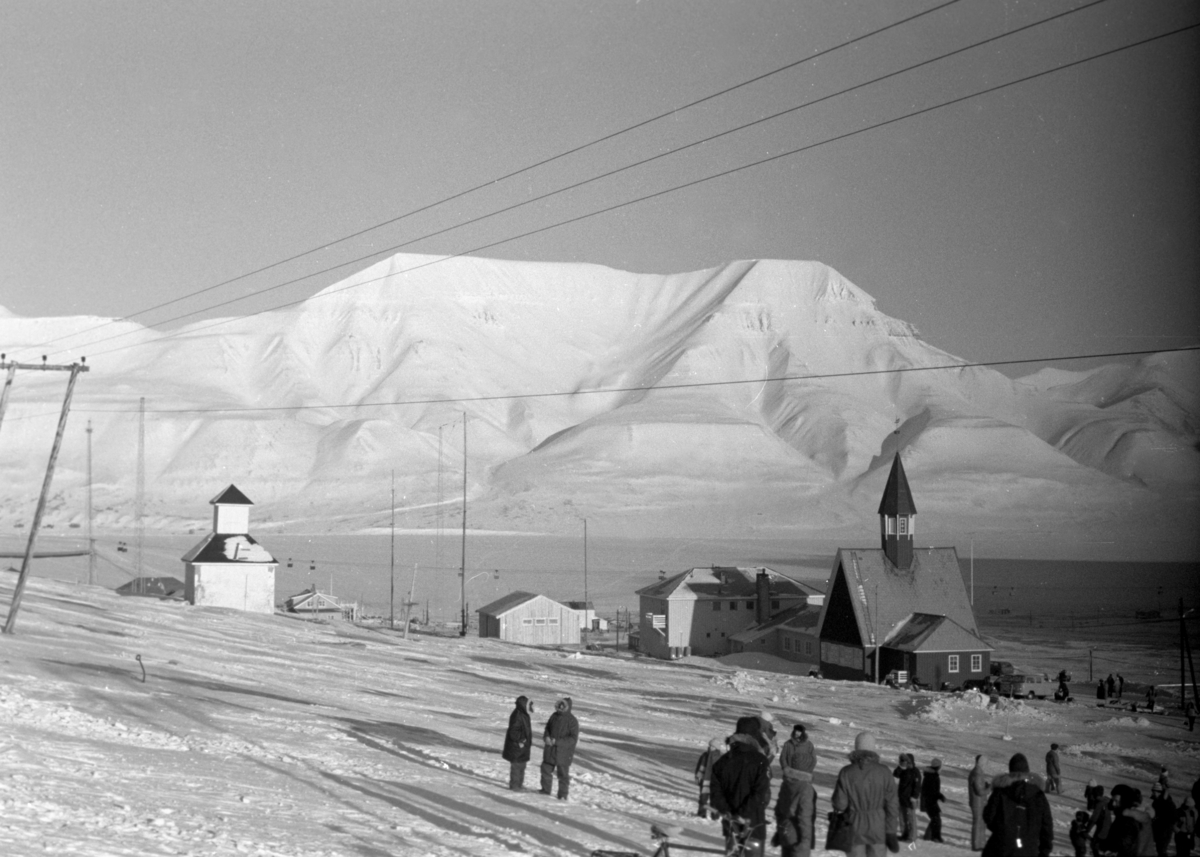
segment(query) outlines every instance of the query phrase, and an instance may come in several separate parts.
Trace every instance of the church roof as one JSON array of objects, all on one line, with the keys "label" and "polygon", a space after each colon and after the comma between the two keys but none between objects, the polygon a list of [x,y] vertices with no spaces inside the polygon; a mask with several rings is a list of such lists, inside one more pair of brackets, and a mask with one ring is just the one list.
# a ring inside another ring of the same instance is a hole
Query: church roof
[{"label": "church roof", "polygon": [[892,467],[880,503],[878,514],[887,516],[912,515],[917,513],[912,495],[899,453],[894,456]]},{"label": "church roof", "polygon": [[223,534],[211,533],[182,557],[182,562],[199,564],[224,563],[250,563],[271,564],[277,562],[270,553],[247,534]]},{"label": "church roof", "polygon": [[253,505],[252,501],[234,485],[232,483],[209,502],[213,505]]},{"label": "church roof", "polygon": [[912,565],[906,569],[899,569],[889,561],[883,549],[840,549],[836,555],[819,627],[823,628],[828,609],[834,601],[838,577],[843,577],[847,587],[861,638],[868,647],[877,634],[881,640],[890,640],[915,613],[947,617],[971,634],[978,636],[978,629],[954,547],[940,548],[914,548]]}]

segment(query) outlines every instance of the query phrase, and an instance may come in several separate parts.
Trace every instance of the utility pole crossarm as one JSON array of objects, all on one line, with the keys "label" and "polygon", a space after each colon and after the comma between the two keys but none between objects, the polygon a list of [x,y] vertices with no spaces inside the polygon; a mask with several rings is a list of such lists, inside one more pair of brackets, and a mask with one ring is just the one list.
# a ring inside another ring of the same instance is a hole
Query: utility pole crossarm
[{"label": "utility pole crossarm", "polygon": [[85,363],[75,364],[57,364],[35,363],[27,363],[11,361],[0,362],[0,370],[15,369],[49,371],[70,371],[78,366],[78,371],[85,372],[91,369]]}]

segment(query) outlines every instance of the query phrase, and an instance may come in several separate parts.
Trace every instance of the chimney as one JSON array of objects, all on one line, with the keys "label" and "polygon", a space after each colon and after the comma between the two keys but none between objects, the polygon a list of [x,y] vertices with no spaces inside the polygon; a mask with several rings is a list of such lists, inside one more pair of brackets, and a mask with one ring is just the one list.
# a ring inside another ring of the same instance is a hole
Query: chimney
[{"label": "chimney", "polygon": [[770,578],[766,570],[760,569],[756,577],[756,590],[757,594],[756,605],[756,622],[761,625],[769,620],[771,613],[770,586]]}]

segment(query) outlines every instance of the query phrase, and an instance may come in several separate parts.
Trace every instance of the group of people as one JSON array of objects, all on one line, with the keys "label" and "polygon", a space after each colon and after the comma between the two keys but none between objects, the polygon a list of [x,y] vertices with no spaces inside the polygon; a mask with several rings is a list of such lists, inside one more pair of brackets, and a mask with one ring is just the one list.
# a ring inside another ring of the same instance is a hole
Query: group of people
[{"label": "group of people", "polygon": [[[541,794],[550,795],[557,776],[557,799],[568,800],[570,777],[569,770],[573,760],[579,734],[579,723],[572,711],[572,700],[567,696],[555,703],[555,710],[548,719],[543,730],[543,753],[540,771]],[[509,789],[523,791],[526,766],[531,757],[533,740],[532,721],[535,703],[523,694],[516,699],[515,707],[510,716],[501,756],[510,763]]]},{"label": "group of people", "polygon": [[1145,804],[1141,790],[1125,783],[1116,784],[1106,796],[1104,787],[1092,779],[1084,791],[1086,810],[1077,811],[1070,829],[1070,837],[1077,857],[1087,857],[1090,850],[1092,857],[1115,855],[1119,857],[1166,857],[1173,843],[1177,857],[1189,857],[1194,847],[1197,830],[1197,807],[1200,802],[1200,778],[1193,784],[1190,794],[1181,795],[1178,803],[1171,793],[1168,769],[1164,764],[1157,780],[1151,787],[1149,805]]}]

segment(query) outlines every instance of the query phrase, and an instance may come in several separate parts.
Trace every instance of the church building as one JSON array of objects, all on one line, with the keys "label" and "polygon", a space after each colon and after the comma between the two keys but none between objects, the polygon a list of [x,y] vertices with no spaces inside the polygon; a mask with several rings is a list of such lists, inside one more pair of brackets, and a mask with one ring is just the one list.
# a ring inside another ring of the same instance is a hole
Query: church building
[{"label": "church building", "polygon": [[962,686],[965,681],[980,681],[989,674],[991,648],[980,637],[955,547],[914,547],[914,524],[917,511],[899,453],[894,458],[879,508],[881,548],[838,549],[817,628],[821,672],[826,678],[881,681],[892,671],[906,673],[909,680],[937,689]]}]

